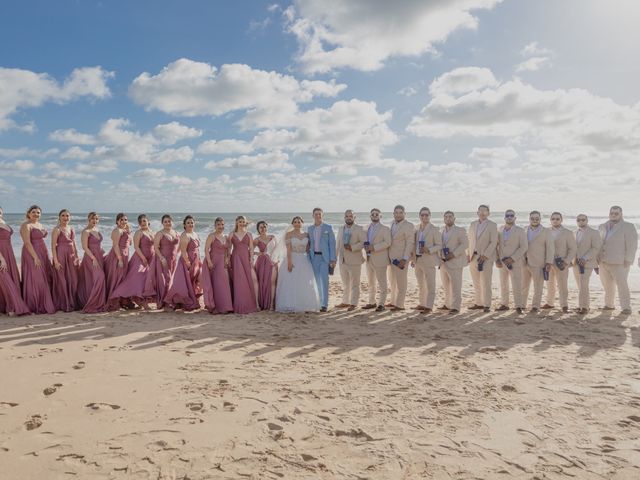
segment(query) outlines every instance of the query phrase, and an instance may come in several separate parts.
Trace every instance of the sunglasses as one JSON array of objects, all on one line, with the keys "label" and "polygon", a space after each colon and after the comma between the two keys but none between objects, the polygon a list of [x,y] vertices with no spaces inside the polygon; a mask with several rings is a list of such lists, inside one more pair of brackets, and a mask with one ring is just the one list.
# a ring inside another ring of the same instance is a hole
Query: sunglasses
[{"label": "sunglasses", "polygon": [[511,218],[515,217],[515,214],[505,214],[505,218]]}]

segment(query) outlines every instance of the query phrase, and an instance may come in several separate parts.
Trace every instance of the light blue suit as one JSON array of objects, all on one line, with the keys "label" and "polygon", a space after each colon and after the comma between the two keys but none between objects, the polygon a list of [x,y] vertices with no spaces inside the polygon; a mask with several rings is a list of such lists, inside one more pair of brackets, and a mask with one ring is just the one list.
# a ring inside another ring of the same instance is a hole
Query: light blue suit
[{"label": "light blue suit", "polygon": [[[312,225],[308,227],[308,231],[310,246],[309,255],[312,265],[321,300],[321,307],[328,308],[329,276],[329,262],[336,262],[336,242],[334,233],[332,227],[326,223],[322,223],[319,227]],[[320,245],[315,245],[315,236],[316,228],[321,228]],[[316,255],[315,252],[321,252],[321,255]]]}]

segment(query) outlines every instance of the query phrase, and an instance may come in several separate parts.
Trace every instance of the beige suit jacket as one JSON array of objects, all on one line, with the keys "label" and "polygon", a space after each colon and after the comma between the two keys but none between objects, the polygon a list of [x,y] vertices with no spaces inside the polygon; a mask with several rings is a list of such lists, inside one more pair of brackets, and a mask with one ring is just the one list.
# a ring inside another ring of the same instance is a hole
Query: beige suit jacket
[{"label": "beige suit jacket", "polygon": [[[589,268],[593,268],[597,267],[597,260],[602,244],[602,240],[598,231],[592,228],[587,226],[584,231],[580,240],[577,244],[576,257],[576,264],[578,259],[583,258],[586,260],[585,267]],[[577,231],[576,233],[576,242],[577,240]]]},{"label": "beige suit jacket", "polygon": [[[392,233],[392,242],[389,251],[389,258],[391,262],[395,259],[401,260],[403,259],[408,260],[414,248],[414,234],[415,230],[414,225],[406,220],[404,220],[398,224],[394,236]],[[390,232],[392,232],[393,228],[390,228]]]},{"label": "beige suit jacket", "polygon": [[[389,265],[389,257],[388,250],[392,241],[390,228],[382,224],[379,224],[378,230],[373,238],[372,245],[373,250],[371,255],[366,258],[374,267],[383,267]],[[368,237],[368,229],[364,231],[365,237],[365,242]]]},{"label": "beige suit jacket", "polygon": [[448,268],[464,268],[468,263],[466,252],[468,245],[468,239],[466,231],[463,227],[459,227],[454,225],[451,230],[448,240],[444,242],[444,234],[446,227],[442,227],[441,233],[443,240],[443,248],[446,246],[455,257],[449,261],[445,262]]},{"label": "beige suit jacket", "polygon": [[476,236],[476,232],[479,224],[478,220],[471,223],[468,234],[468,255],[470,259],[474,252],[487,257],[489,262],[495,261],[496,257],[496,250],[498,242],[498,235],[497,224],[487,218],[487,224],[479,237]]},{"label": "beige suit jacket", "polygon": [[569,266],[575,257],[577,247],[574,233],[561,225],[560,230],[555,239],[553,235],[553,229],[550,229],[551,236],[554,240],[554,257],[561,257],[564,262]]},{"label": "beige suit jacket", "polygon": [[504,258],[509,257],[513,259],[515,266],[524,266],[526,253],[528,248],[527,234],[523,228],[516,225],[512,225],[510,234],[506,242],[504,239],[503,232],[505,227],[504,225],[499,228],[498,236],[497,259],[501,261]]},{"label": "beige suit jacket", "polygon": [[[553,265],[554,263],[554,255],[555,251],[554,242],[549,229],[542,226],[542,231],[530,242],[528,242],[528,246],[526,254],[526,264],[532,267],[544,267],[546,263]],[[525,228],[525,234],[527,234],[529,227]]]},{"label": "beige suit jacket", "polygon": [[637,249],[638,241],[637,231],[634,225],[629,222],[621,221],[613,228],[608,237],[606,237],[607,229],[607,223],[601,225],[599,229],[602,240],[602,248],[600,254],[599,261],[606,263],[615,264],[633,263]]},{"label": "beige suit jacket", "polygon": [[349,244],[351,246],[351,250],[345,250],[343,238],[344,226],[339,227],[338,231],[337,246],[336,250],[339,264],[356,265],[361,265],[365,260],[365,256],[362,249],[367,237],[363,229],[360,225],[354,224],[350,227],[351,233]]},{"label": "beige suit jacket", "polygon": [[[425,244],[424,247],[424,252],[421,258],[425,266],[430,267],[437,267],[440,263],[440,258],[442,246],[442,237],[439,228],[430,223],[426,227],[423,236]],[[421,225],[419,224],[415,228],[414,247],[412,254],[413,261],[417,258],[416,254],[419,243],[421,229]]]}]

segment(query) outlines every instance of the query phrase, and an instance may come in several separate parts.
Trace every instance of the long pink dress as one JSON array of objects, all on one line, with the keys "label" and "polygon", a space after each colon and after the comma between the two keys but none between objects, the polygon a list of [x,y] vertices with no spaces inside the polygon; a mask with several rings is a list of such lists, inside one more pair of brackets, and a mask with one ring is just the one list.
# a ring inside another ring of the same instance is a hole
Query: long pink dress
[{"label": "long pink dress", "polygon": [[87,241],[89,249],[96,259],[98,263],[97,267],[94,266],[91,258],[85,253],[81,262],[78,289],[78,299],[83,313],[99,313],[105,311],[106,307],[106,282],[104,270],[104,252],[101,247],[103,237],[101,233],[97,232],[97,236],[89,232]]},{"label": "long pink dress", "polygon": [[53,268],[52,295],[56,309],[66,312],[70,312],[75,311],[78,307],[78,298],[77,294],[78,286],[79,267],[77,264],[77,257],[74,250],[75,240],[75,232],[71,228],[68,236],[61,229],[57,239],[56,252],[58,261],[61,265],[60,269]]},{"label": "long pink dress", "polygon": [[147,266],[144,265],[139,255],[135,251],[128,265],[128,271],[124,280],[115,289],[111,295],[110,300],[130,299],[134,299],[138,301],[151,300],[156,296],[152,294],[145,296],[145,287],[151,271],[152,265],[155,260],[155,250],[153,240],[143,233],[140,239],[140,248],[147,262]]},{"label": "long pink dress", "polygon": [[250,234],[246,232],[241,241],[234,232],[230,236],[230,240],[233,246],[231,257],[232,280],[233,292],[233,300],[234,312],[242,314],[257,312],[257,308],[255,295],[251,272],[252,268],[250,261],[250,254],[249,250],[250,238]]},{"label": "long pink dress", "polygon": [[194,310],[200,307],[198,299],[202,293],[202,289],[200,285],[201,261],[199,257],[199,252],[200,240],[196,238],[190,239],[187,245],[187,255],[191,264],[189,269],[180,254],[173,278],[165,296],[164,302],[172,308],[177,308],[181,306],[185,311]]},{"label": "long pink dress", "polygon": [[[206,309],[211,313],[228,313],[233,312],[233,304],[230,281],[229,272],[225,264],[225,257],[228,249],[228,245],[219,241],[215,236],[210,247],[209,252],[205,252],[205,262],[203,260],[202,273],[203,296]],[[206,259],[208,255],[211,260],[214,268],[210,270]]]},{"label": "long pink dress", "polygon": [[155,297],[156,301],[156,306],[159,310],[164,307],[164,300],[168,288],[171,284],[177,265],[177,258],[179,247],[179,235],[172,239],[162,232],[162,234],[159,242],[160,252],[166,260],[166,266],[163,266],[158,255],[156,255],[149,272],[144,291],[145,297]]},{"label": "long pink dress", "polygon": [[257,276],[259,288],[258,297],[258,304],[262,310],[270,310],[276,308],[272,301],[272,284],[273,266],[271,258],[267,252],[267,248],[268,244],[259,239],[258,239],[256,243],[259,250],[262,254],[257,257],[255,264],[255,268]]},{"label": "long pink dress", "polygon": [[5,225],[6,228],[0,227],[0,252],[6,261],[7,271],[0,271],[0,313],[12,313],[18,315],[30,314],[29,308],[22,298],[20,290],[20,279],[19,272],[11,243],[11,237],[13,233],[13,229],[9,226]]},{"label": "long pink dress", "polygon": [[129,248],[131,244],[132,237],[127,231],[123,231],[119,238],[118,245],[119,250],[122,257],[123,264],[122,268],[118,266],[118,259],[112,247],[106,258],[104,267],[105,271],[107,299],[107,309],[112,311],[120,308],[120,303],[118,299],[110,301],[116,288],[120,285],[127,275],[129,258]]},{"label": "long pink dress", "polygon": [[22,295],[25,302],[32,313],[41,314],[47,313],[52,314],[57,312],[51,296],[51,287],[53,272],[45,241],[47,234],[47,230],[40,230],[36,228],[31,228],[30,233],[30,237],[31,243],[41,263],[41,267],[36,267],[33,258],[24,245],[22,249],[21,259],[22,281]]}]

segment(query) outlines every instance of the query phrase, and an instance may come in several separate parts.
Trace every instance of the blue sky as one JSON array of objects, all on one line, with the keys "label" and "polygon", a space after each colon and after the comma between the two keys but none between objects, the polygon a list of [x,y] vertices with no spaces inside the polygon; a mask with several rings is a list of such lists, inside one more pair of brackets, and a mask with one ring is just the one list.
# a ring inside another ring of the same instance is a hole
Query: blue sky
[{"label": "blue sky", "polygon": [[473,210],[478,203],[490,203],[494,209],[553,209],[599,213],[615,202],[636,213],[640,144],[640,32],[640,3],[631,0],[601,1],[432,0],[387,2],[382,0],[299,0],[291,2],[135,1],[22,1],[0,7],[0,202],[7,211],[21,211],[35,201],[51,212],[66,206],[74,211],[135,209],[185,211],[293,211],[321,204],[328,210],[385,208],[401,202],[410,208]]}]

